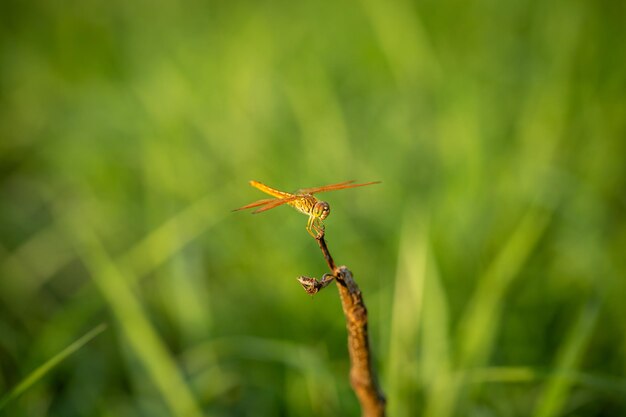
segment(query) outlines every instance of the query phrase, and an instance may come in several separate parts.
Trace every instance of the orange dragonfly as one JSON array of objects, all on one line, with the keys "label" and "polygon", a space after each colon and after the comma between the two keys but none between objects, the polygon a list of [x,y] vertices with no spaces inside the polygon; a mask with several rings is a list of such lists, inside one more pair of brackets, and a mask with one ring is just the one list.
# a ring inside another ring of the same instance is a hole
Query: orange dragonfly
[{"label": "orange dragonfly", "polygon": [[288,204],[309,217],[306,228],[310,235],[317,239],[324,235],[324,226],[322,221],[330,214],[330,206],[327,202],[318,200],[314,195],[318,193],[343,189],[359,187],[380,183],[380,181],[371,182],[353,185],[354,181],[350,181],[318,187],[301,189],[292,194],[274,189],[262,183],[253,180],[248,183],[254,187],[276,198],[259,200],[234,210],[235,211],[258,207],[253,213],[254,214],[266,211],[285,204]]}]

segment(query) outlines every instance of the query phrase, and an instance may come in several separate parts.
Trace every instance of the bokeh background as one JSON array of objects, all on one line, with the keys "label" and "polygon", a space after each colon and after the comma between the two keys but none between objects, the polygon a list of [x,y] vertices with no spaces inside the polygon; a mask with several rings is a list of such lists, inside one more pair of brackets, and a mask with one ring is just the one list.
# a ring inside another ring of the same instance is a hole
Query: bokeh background
[{"label": "bokeh background", "polygon": [[333,211],[326,222],[328,243],[337,262],[351,267],[370,311],[371,341],[390,416],[626,416],[626,214],[626,60],[624,52],[626,3],[612,0],[586,1],[291,1],[4,1],[0,5],[0,411],[8,416],[355,416],[360,410],[349,385],[344,321],[336,290],[330,287],[311,299],[294,278],[328,272],[315,241],[305,232],[306,217],[285,206],[257,216],[230,210],[265,196],[246,184],[251,178],[288,191],[347,180],[382,181],[381,185],[326,194]]}]

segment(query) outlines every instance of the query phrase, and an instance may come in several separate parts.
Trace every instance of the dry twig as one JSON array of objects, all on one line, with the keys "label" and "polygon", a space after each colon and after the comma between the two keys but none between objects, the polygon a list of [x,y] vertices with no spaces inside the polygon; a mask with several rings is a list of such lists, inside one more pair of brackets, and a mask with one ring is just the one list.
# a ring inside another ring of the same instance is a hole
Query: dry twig
[{"label": "dry twig", "polygon": [[316,238],[332,274],[325,274],[320,282],[314,278],[302,277],[298,279],[308,293],[312,295],[330,284],[333,279],[336,281],[346,319],[346,324],[348,336],[348,347],[351,365],[350,370],[350,378],[351,384],[360,402],[363,417],[380,417],[385,415],[385,397],[377,381],[372,365],[373,358],[369,346],[367,310],[360,290],[354,279],[350,270],[344,266],[336,267],[322,234]]}]

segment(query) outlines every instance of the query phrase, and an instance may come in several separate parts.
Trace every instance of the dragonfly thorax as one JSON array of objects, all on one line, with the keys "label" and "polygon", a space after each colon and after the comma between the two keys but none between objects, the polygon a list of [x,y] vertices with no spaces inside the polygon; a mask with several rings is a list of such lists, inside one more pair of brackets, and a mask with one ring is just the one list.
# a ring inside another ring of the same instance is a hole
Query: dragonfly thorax
[{"label": "dragonfly thorax", "polygon": [[312,211],[312,215],[319,218],[323,220],[329,215],[330,211],[330,206],[327,202],[323,201],[317,201],[313,207]]}]

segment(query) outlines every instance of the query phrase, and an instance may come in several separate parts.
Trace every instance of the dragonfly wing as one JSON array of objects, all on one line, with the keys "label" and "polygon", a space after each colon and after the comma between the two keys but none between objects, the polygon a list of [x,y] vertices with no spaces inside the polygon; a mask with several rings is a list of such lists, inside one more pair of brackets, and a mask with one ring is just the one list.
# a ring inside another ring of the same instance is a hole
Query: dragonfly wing
[{"label": "dragonfly wing", "polygon": [[260,208],[254,211],[253,214],[254,214],[266,211],[287,203],[291,202],[299,198],[299,196],[293,195],[287,198],[273,199],[260,207]]},{"label": "dragonfly wing", "polygon": [[328,187],[336,187],[345,185],[350,184],[354,182],[354,180],[350,180],[352,181],[347,181],[343,182],[319,187],[315,187],[300,189],[296,192],[299,194],[312,194],[317,192],[321,192],[320,189],[324,189]]},{"label": "dragonfly wing", "polygon": [[306,189],[305,193],[314,194],[329,191],[359,187],[380,183],[380,181],[377,181],[359,184],[351,184],[355,181],[350,181],[342,183],[334,184],[313,188]]},{"label": "dragonfly wing", "polygon": [[272,199],[262,199],[241,207],[234,210],[232,211],[237,211],[251,208],[261,206],[267,204],[276,200],[275,198],[270,198]]}]

